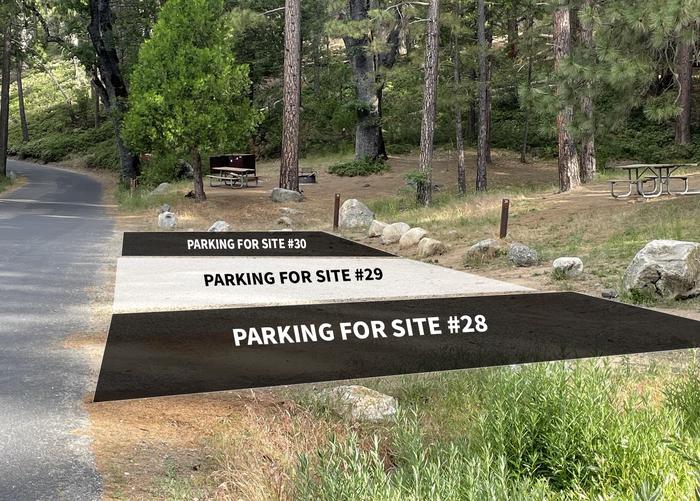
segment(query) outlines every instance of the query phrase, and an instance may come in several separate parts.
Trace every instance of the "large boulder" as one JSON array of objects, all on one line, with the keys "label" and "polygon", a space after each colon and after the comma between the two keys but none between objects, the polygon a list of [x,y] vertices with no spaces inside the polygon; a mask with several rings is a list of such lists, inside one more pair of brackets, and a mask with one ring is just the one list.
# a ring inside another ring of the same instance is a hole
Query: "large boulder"
[{"label": "large boulder", "polygon": [[427,231],[423,229],[418,227],[414,227],[402,235],[399,241],[399,245],[400,249],[404,249],[416,246],[428,233]]},{"label": "large boulder", "polygon": [[170,184],[166,182],[162,182],[164,183],[161,183],[154,189],[148,194],[150,195],[161,195],[167,193],[170,187]]},{"label": "large boulder", "polygon": [[424,258],[442,254],[446,251],[446,247],[443,242],[438,240],[426,237],[420,240],[418,244],[418,250],[419,256]]},{"label": "large boulder", "polygon": [[232,231],[232,227],[226,222],[222,220],[220,220],[213,223],[208,230],[208,232],[227,232]]},{"label": "large boulder", "polygon": [[408,224],[401,222],[388,224],[383,230],[380,239],[381,243],[386,244],[390,244],[398,242],[403,235],[410,230],[410,226]]},{"label": "large boulder", "polygon": [[668,240],[655,240],[650,242],[636,254],[626,271],[623,282],[624,287],[627,291],[639,293],[653,297],[681,299],[700,295],[700,243],[692,242]]},{"label": "large boulder", "polygon": [[374,213],[364,204],[356,199],[348,199],[341,205],[339,212],[339,218],[338,222],[339,228],[346,229],[350,229],[365,228],[370,226],[374,220]]},{"label": "large boulder", "polygon": [[176,227],[177,223],[177,218],[174,212],[163,212],[158,215],[158,227],[165,229],[172,229]]},{"label": "large boulder", "polygon": [[510,245],[508,252],[508,260],[519,267],[528,267],[537,265],[539,261],[539,257],[536,251],[522,244],[517,243]]},{"label": "large boulder", "polygon": [[357,385],[343,385],[326,390],[323,394],[326,405],[338,414],[347,419],[354,421],[381,421],[392,418],[397,414],[397,402],[395,398],[365,387]]},{"label": "large boulder", "polygon": [[377,220],[374,220],[371,224],[368,231],[368,237],[372,238],[381,236],[384,229],[388,224]]},{"label": "large boulder", "polygon": [[300,192],[277,187],[272,189],[271,194],[271,199],[275,202],[288,202],[293,201],[298,202],[303,200],[303,196]]},{"label": "large boulder", "polygon": [[580,275],[583,271],[583,263],[581,259],[577,257],[560,257],[553,261],[553,268],[556,273],[564,277],[569,278]]}]

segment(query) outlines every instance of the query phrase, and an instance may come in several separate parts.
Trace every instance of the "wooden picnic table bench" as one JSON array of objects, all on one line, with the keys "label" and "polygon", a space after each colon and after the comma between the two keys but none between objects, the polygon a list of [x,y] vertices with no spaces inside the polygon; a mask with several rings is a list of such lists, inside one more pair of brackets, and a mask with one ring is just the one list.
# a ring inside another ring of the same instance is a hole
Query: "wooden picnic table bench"
[{"label": "wooden picnic table bench", "polygon": [[[637,194],[645,198],[655,198],[664,194],[669,195],[685,195],[700,194],[700,191],[690,191],[688,176],[681,176],[673,175],[677,170],[686,167],[698,167],[697,163],[668,163],[664,164],[634,164],[614,166],[613,169],[624,170],[627,172],[627,179],[623,180],[614,180],[610,181],[611,195],[615,198],[626,198],[632,195],[633,189],[636,189]],[[683,189],[674,191],[671,188],[671,182],[675,180],[683,182]],[[627,184],[627,192],[621,193],[616,193],[615,188],[617,184]],[[653,182],[653,188],[649,191],[645,189],[645,184]]]},{"label": "wooden picnic table bench", "polygon": [[[211,187],[227,186],[233,188],[245,188],[249,186],[249,182],[255,181],[257,187],[259,183],[259,176],[257,176],[255,170],[235,167],[211,167],[212,172],[216,171],[218,173],[205,176],[209,179]],[[213,183],[218,180],[218,185]]]}]

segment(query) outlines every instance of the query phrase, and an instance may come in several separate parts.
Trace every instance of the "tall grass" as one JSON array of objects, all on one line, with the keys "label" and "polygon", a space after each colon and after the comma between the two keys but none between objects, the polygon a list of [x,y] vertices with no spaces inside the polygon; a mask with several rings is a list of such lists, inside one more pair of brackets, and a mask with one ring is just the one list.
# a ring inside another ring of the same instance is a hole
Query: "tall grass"
[{"label": "tall grass", "polygon": [[[420,379],[410,379],[407,387],[396,389],[404,410],[384,441],[377,433],[363,439],[355,433],[344,439],[331,437],[328,446],[313,454],[301,456],[297,464],[296,497],[300,499],[376,499],[380,500],[419,499],[692,499],[696,488],[695,467],[690,459],[697,449],[694,439],[685,432],[688,420],[678,408],[677,399],[658,404],[649,392],[640,389],[639,380],[612,368],[591,363],[567,364],[537,364],[520,370],[502,369],[461,373],[444,378],[443,396],[421,395],[423,390],[436,391],[438,386],[416,384]],[[695,381],[677,390],[692,410],[697,404]]]}]

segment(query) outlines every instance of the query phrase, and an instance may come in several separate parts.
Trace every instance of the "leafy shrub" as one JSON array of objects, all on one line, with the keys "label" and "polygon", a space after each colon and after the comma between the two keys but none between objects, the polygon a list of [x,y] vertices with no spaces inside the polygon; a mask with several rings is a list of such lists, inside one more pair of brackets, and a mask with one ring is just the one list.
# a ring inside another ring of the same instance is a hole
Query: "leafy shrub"
[{"label": "leafy shrub", "polygon": [[700,373],[697,366],[693,366],[683,378],[676,379],[665,391],[666,401],[668,406],[679,411],[683,420],[684,428],[695,435],[700,435]]},{"label": "leafy shrub", "polygon": [[389,170],[389,166],[385,163],[381,161],[374,161],[368,158],[365,158],[360,160],[354,160],[333,165],[328,168],[328,172],[340,176],[352,177],[357,176],[367,176],[373,174],[377,174]]}]

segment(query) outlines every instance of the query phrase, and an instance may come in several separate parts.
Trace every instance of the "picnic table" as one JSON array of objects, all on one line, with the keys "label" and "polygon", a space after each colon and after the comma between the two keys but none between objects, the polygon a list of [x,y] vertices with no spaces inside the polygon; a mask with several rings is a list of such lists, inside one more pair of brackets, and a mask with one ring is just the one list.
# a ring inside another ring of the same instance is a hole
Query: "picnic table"
[{"label": "picnic table", "polygon": [[[627,179],[610,181],[611,195],[615,198],[626,198],[632,195],[632,191],[636,189],[637,194],[645,198],[655,198],[664,194],[669,195],[683,195],[700,194],[700,191],[690,191],[688,176],[674,175],[678,169],[686,167],[697,167],[698,163],[667,163],[665,164],[635,164],[614,166],[613,169],[623,170],[627,171]],[[621,193],[615,193],[616,184],[627,184],[627,192]],[[672,190],[671,185],[672,181],[680,181],[684,184],[682,189]],[[653,187],[649,190],[644,186],[653,183]]]},{"label": "picnic table", "polygon": [[210,181],[210,186],[214,187],[225,186],[233,188],[244,188],[249,186],[249,182],[254,181],[258,186],[259,179],[254,169],[250,169],[237,167],[211,167],[213,174],[207,175]]}]

